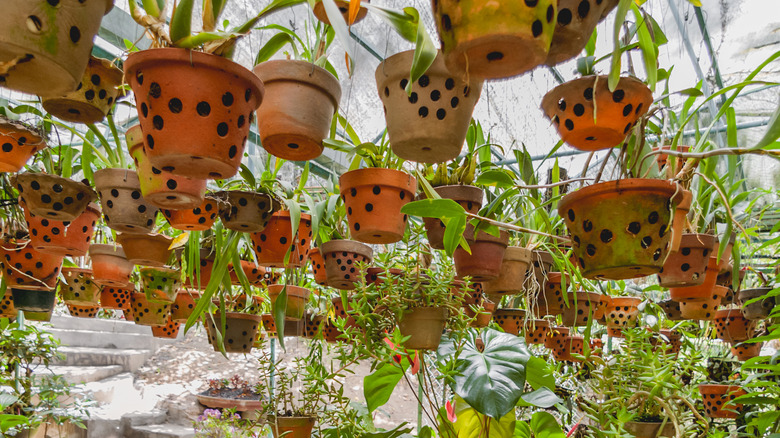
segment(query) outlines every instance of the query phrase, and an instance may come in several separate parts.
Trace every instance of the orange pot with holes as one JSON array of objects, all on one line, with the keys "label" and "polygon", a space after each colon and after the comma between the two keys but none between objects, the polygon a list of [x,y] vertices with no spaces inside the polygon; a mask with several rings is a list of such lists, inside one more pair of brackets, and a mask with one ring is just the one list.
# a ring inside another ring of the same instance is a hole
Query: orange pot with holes
[{"label": "orange pot with holes", "polygon": [[122,233],[117,236],[117,240],[122,246],[129,261],[137,265],[161,267],[167,265],[173,250],[169,248],[173,241],[173,238],[160,234],[134,234]]},{"label": "orange pot with holes", "polygon": [[192,288],[200,290],[204,290],[210,281],[214,263],[213,255],[207,250],[201,250],[199,264],[199,268],[197,272],[193,269],[192,277],[185,275],[184,286],[188,288]]},{"label": "orange pot with holes", "polygon": [[39,151],[48,146],[42,136],[34,129],[0,115],[0,152],[0,172],[18,172],[23,168],[29,159]]},{"label": "orange pot with holes", "polygon": [[666,288],[696,286],[704,283],[708,264],[716,243],[716,237],[708,234],[684,234],[681,239],[679,250],[670,254],[658,275],[659,284]]},{"label": "orange pot with holes", "polygon": [[739,386],[733,385],[707,384],[701,384],[698,388],[703,400],[706,415],[711,418],[728,418],[732,419],[737,418],[739,412],[742,408],[742,404],[734,403],[733,400],[738,397],[748,393]]},{"label": "orange pot with holes", "polygon": [[12,318],[17,316],[17,311],[14,306],[12,291],[9,287],[5,293],[3,297],[0,297],[0,318]]},{"label": "orange pot with holes", "polygon": [[568,274],[557,272],[548,272],[544,278],[541,285],[541,289],[532,304],[534,311],[538,316],[547,315],[559,315],[563,313],[565,305],[564,298],[564,278],[566,285],[566,290],[570,289],[571,283]]},{"label": "orange pot with holes", "polygon": [[545,63],[549,66],[554,66],[580,55],[597,25],[601,21],[617,6],[618,0],[599,0],[595,1],[567,0],[558,0],[558,12],[552,42]]},{"label": "orange pot with holes", "polygon": [[127,287],[132,288],[133,286],[130,278],[134,265],[128,261],[121,245],[97,244],[92,244],[89,249],[89,254],[92,262],[93,278],[96,283],[105,286],[111,286],[123,288]]},{"label": "orange pot with holes", "polygon": [[113,169],[109,168],[96,171],[94,175],[95,186],[98,191],[106,225],[115,231],[130,233],[150,233],[154,227],[158,209],[142,197],[139,178],[137,172],[126,169]]},{"label": "orange pot with holes", "polygon": [[320,251],[323,256],[328,285],[335,288],[343,290],[351,290],[355,288],[355,283],[359,283],[364,275],[364,271],[359,268],[358,263],[362,263],[366,265],[371,263],[373,255],[373,251],[371,247],[362,243],[348,240],[332,240],[321,244]]},{"label": "orange pot with holes", "polygon": [[112,286],[103,286],[101,290],[100,299],[101,307],[108,309],[125,310],[130,309],[131,303],[131,296],[135,289],[127,288],[123,288]]},{"label": "orange pot with holes", "polygon": [[562,316],[562,321],[564,325],[574,327],[587,325],[588,321],[592,319],[597,321],[604,313],[604,308],[602,304],[602,294],[586,292],[577,292],[575,293],[569,293],[568,300],[564,305]]},{"label": "orange pot with holes", "polygon": [[63,222],[44,218],[33,214],[24,208],[24,204],[20,201],[24,210],[25,218],[30,236],[30,242],[35,249],[43,253],[71,257],[80,257],[85,256],[89,248],[94,232],[94,228],[100,217],[101,212],[97,204],[93,203],[89,204],[84,212],[72,222]]},{"label": "orange pot with holes", "polygon": [[155,302],[148,300],[145,293],[134,292],[131,297],[131,315],[136,324],[150,326],[163,326],[169,321],[172,304],[170,303]]},{"label": "orange pot with holes", "polygon": [[196,290],[185,289],[179,291],[177,294],[171,309],[171,320],[179,322],[186,322],[192,313],[197,303],[197,301],[201,296],[200,292]]},{"label": "orange pot with holes", "polygon": [[483,231],[474,232],[474,227],[469,224],[464,232],[463,236],[467,241],[471,250],[470,254],[459,246],[454,252],[453,256],[455,267],[458,277],[469,277],[478,282],[486,282],[497,279],[501,273],[502,266],[509,239],[509,233],[501,230],[498,237],[494,236]]},{"label": "orange pot with holes", "polygon": [[570,335],[565,337],[564,342],[562,358],[557,360],[563,360],[573,362],[581,362],[582,360],[574,356],[577,355],[584,355],[584,337],[576,335]]},{"label": "orange pot with holes", "polygon": [[108,60],[90,56],[87,66],[75,91],[59,96],[45,96],[41,102],[46,111],[60,119],[70,122],[87,124],[100,122],[104,119],[120,96],[124,95],[124,91],[118,88],[122,85],[123,72]]},{"label": "orange pot with holes", "polygon": [[553,357],[557,360],[565,360],[565,339],[569,336],[570,330],[566,327],[551,327],[544,342],[545,347],[551,350]]},{"label": "orange pot with holes", "polygon": [[526,313],[524,310],[518,309],[511,309],[503,308],[501,309],[497,309],[493,314],[493,321],[500,326],[503,331],[515,335],[519,335],[524,324]]},{"label": "orange pot with holes", "polygon": [[172,320],[170,316],[166,324],[161,326],[152,326],[151,328],[153,336],[157,338],[172,339],[176,339],[178,336],[180,328],[180,322]]},{"label": "orange pot with holes", "polygon": [[759,342],[755,343],[738,343],[731,347],[731,353],[740,361],[745,361],[755,357],[758,357],[761,353],[763,342]]},{"label": "orange pot with holes", "polygon": [[712,320],[719,305],[723,297],[729,290],[725,287],[715,285],[711,291],[711,295],[705,298],[689,300],[684,300],[679,302],[681,315],[684,319],[699,320]]},{"label": "orange pot with holes", "polygon": [[550,321],[538,319],[527,322],[524,328],[524,335],[526,344],[531,345],[531,344],[540,345],[544,344],[546,338],[550,330]]},{"label": "orange pot with holes", "polygon": [[81,318],[94,318],[97,314],[101,307],[98,305],[81,305],[66,303],[66,306],[71,316]]},{"label": "orange pot with holes", "polygon": [[716,285],[718,273],[717,258],[710,255],[705,271],[704,279],[700,285],[684,287],[670,287],[670,293],[671,299],[680,302],[684,301],[708,299],[712,296],[713,289]]},{"label": "orange pot with holes", "polygon": [[716,312],[714,316],[713,323],[716,329],[718,338],[728,343],[733,344],[752,338],[756,327],[756,322],[745,318],[740,309],[721,309]]},{"label": "orange pot with holes", "polygon": [[60,282],[59,292],[62,299],[66,304],[73,304],[79,306],[98,306],[101,290],[100,286],[93,281],[93,276],[92,271],[88,269],[72,268],[62,268],[62,274],[65,279],[65,283]]},{"label": "orange pot with holes", "polygon": [[163,214],[171,226],[173,228],[186,231],[203,231],[211,228],[216,220],[218,212],[218,205],[216,200],[206,197],[200,205],[192,209],[180,210],[162,210]]},{"label": "orange pot with holes", "polygon": [[613,329],[621,329],[635,327],[637,323],[639,315],[638,307],[641,303],[642,299],[638,297],[612,297],[607,309],[606,322],[607,327]]},{"label": "orange pot with holes", "polygon": [[[469,213],[477,214],[481,208],[483,202],[484,194],[483,190],[477,187],[468,185],[447,185],[433,188],[441,198],[453,200],[463,207]],[[426,218],[422,218],[426,231],[426,236],[431,247],[435,249],[444,250],[443,238],[446,229],[442,220],[435,218]],[[419,198],[425,198],[421,194]]]},{"label": "orange pot with holes", "polygon": [[[268,284],[268,276],[269,272],[264,267],[256,265],[257,264],[248,261],[242,260],[241,265],[243,271],[248,280],[251,285],[259,287]],[[240,281],[231,263],[228,265],[228,269],[232,285],[241,285]]]},{"label": "orange pot with holes", "polygon": [[[312,223],[310,214],[302,213],[296,232],[295,239],[292,235],[292,220],[289,211],[278,211],[272,215],[267,225],[262,231],[255,233],[251,235],[257,261],[260,266],[297,268],[303,266],[307,260],[312,237]],[[287,263],[285,263],[285,257],[290,250]]]},{"label": "orange pot with holes", "polygon": [[0,241],[0,266],[9,288],[13,287],[24,286],[53,288],[57,283],[59,271],[62,265],[63,256],[40,253],[31,247],[30,240],[18,240],[6,238]]},{"label": "orange pot with holes", "polygon": [[323,286],[327,284],[327,273],[326,273],[324,261],[320,248],[311,248],[309,252],[309,260],[311,261],[312,271],[313,276],[316,283]]}]

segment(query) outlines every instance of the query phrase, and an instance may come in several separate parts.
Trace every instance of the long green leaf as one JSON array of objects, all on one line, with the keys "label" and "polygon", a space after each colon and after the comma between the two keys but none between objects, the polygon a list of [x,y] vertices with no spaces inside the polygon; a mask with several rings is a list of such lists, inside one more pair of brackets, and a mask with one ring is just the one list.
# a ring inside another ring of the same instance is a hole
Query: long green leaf
[{"label": "long green leaf", "polygon": [[288,44],[294,44],[294,39],[289,34],[283,33],[279,33],[270,38],[263,47],[259,50],[255,59],[255,65],[257,65],[268,60],[274,55],[283,47]]},{"label": "long green leaf", "polygon": [[187,37],[191,36],[191,29],[192,15],[194,4],[194,0],[180,0],[176,6],[172,14],[170,26],[170,37],[174,44]]},{"label": "long green leaf", "polygon": [[339,39],[350,60],[356,59],[353,47],[354,47],[354,43],[349,35],[350,35],[349,29],[339,9],[334,0],[321,0],[331,26],[335,32],[336,37]]},{"label": "long green leaf", "polygon": [[632,3],[631,8],[637,24],[637,33],[639,44],[642,54],[647,77],[647,83],[650,89],[654,91],[657,80],[658,56],[658,48],[648,27],[646,16],[636,5]]},{"label": "long green leaf", "polygon": [[753,149],[760,149],[765,147],[775,142],[780,136],[780,105],[778,105],[769,122],[767,129],[762,137],[753,147]]},{"label": "long green leaf", "polygon": [[608,87],[611,92],[614,92],[620,80],[621,66],[621,56],[622,54],[620,33],[628,11],[633,0],[620,0],[618,5],[613,28],[613,42],[614,48],[611,59],[611,66],[608,81]]}]

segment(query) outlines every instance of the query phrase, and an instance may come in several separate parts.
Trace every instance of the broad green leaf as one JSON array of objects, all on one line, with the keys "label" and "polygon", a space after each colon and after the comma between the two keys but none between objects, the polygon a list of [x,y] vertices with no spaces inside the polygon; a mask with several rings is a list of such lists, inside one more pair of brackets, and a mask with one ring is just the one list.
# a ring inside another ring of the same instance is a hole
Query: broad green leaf
[{"label": "broad green leaf", "polygon": [[566,438],[566,435],[563,431],[560,425],[554,416],[547,412],[537,412],[533,414],[530,423],[530,427],[534,434],[535,438]]},{"label": "broad green leaf", "polygon": [[523,394],[519,403],[519,406],[533,406],[541,408],[549,408],[557,404],[563,402],[554,392],[547,388],[541,388],[531,392]]},{"label": "broad green leaf", "polygon": [[465,216],[465,209],[458,203],[451,199],[421,199],[421,200],[410,202],[402,207],[401,212],[408,215],[441,219],[446,218],[454,218],[460,216]]},{"label": "broad green leaf", "polygon": [[283,47],[288,44],[293,44],[294,40],[293,37],[285,33],[278,33],[269,39],[263,47],[259,50],[255,59],[255,65],[257,65],[268,60]]},{"label": "broad green leaf", "polygon": [[457,418],[454,428],[457,438],[513,438],[515,427],[515,414],[512,410],[498,420],[485,416],[469,405],[462,398],[455,396],[455,410]]},{"label": "broad green leaf", "polygon": [[274,0],[269,4],[254,17],[243,24],[233,29],[233,32],[240,34],[246,34],[254,28],[260,20],[269,15],[280,10],[284,9],[306,2],[306,0]]},{"label": "broad green leaf", "polygon": [[634,15],[637,25],[637,35],[644,62],[645,69],[647,76],[647,83],[650,89],[654,91],[657,79],[658,51],[656,44],[648,27],[648,23],[646,19],[647,15],[642,12],[635,4],[631,4],[631,9]]},{"label": "broad green leaf", "polygon": [[277,332],[277,338],[282,349],[286,350],[284,343],[284,334],[286,318],[287,301],[287,288],[285,286],[272,304],[272,312]]},{"label": "broad green leaf", "polygon": [[481,173],[476,182],[477,185],[494,186],[501,188],[514,187],[515,183],[512,177],[505,170],[488,170]]},{"label": "broad green leaf", "polygon": [[546,388],[551,390],[555,389],[555,378],[549,364],[544,360],[538,357],[531,357],[526,365],[526,380],[533,389],[537,389]]},{"label": "broad green leaf", "polygon": [[418,81],[433,63],[438,53],[436,48],[430,36],[419,17],[419,13],[414,7],[405,7],[404,12],[408,15],[413,16],[417,26],[417,31],[413,61],[410,72],[410,80],[406,87],[407,94],[411,94],[413,85]]},{"label": "broad green leaf", "polygon": [[463,237],[463,233],[465,232],[467,221],[466,214],[449,219],[445,219],[445,230],[443,238],[443,243],[444,249],[448,256],[452,256],[454,252],[460,244],[464,245],[465,250],[470,253],[470,250],[467,243]]},{"label": "broad green leaf", "polygon": [[388,402],[391,396],[393,391],[404,375],[404,370],[401,366],[393,362],[384,364],[371,374],[364,377],[363,383],[364,395],[368,407],[369,413],[374,411]]}]

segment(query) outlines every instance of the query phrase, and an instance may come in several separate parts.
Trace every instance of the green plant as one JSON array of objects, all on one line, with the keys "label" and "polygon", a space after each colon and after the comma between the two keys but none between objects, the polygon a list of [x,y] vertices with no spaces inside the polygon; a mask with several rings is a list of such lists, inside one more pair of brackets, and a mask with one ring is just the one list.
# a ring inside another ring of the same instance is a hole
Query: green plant
[{"label": "green plant", "polygon": [[345,140],[328,139],[322,140],[325,145],[337,151],[343,152],[347,155],[347,159],[350,163],[349,170],[359,169],[362,161],[367,167],[401,170],[403,169],[404,160],[395,155],[392,151],[387,134],[387,129],[384,130],[378,144],[371,142],[362,142],[347,120],[338,114],[337,121],[347,133]]},{"label": "green plant", "polygon": [[325,69],[338,79],[338,75],[333,65],[327,60],[327,52],[334,40],[336,33],[332,26],[318,21],[314,22],[307,21],[307,25],[304,30],[304,39],[295,31],[287,27],[277,24],[271,24],[262,27],[258,30],[274,30],[279,31],[268,40],[258,52],[255,58],[254,65],[259,64],[268,60],[280,50],[289,45],[292,50],[292,54],[288,51],[284,52],[288,58],[306,61]]}]

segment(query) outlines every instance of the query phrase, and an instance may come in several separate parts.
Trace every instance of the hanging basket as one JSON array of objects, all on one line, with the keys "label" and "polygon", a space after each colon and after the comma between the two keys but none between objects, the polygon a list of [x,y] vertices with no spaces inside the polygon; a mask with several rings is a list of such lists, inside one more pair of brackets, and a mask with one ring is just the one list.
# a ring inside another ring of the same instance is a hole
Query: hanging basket
[{"label": "hanging basket", "polygon": [[17,316],[17,312],[14,306],[13,295],[11,289],[7,289],[3,297],[0,297],[0,318],[14,318]]},{"label": "hanging basket", "polygon": [[146,294],[143,293],[133,292],[131,302],[131,315],[136,324],[148,326],[162,326],[166,324],[170,317],[171,307],[171,303],[155,302],[148,300]]},{"label": "hanging basket", "polygon": [[716,242],[715,236],[706,234],[683,234],[678,251],[669,254],[658,277],[660,287],[684,287],[701,285],[705,280],[705,275],[710,256],[713,252]]},{"label": "hanging basket", "polygon": [[220,215],[224,227],[231,230],[250,233],[260,232],[265,229],[273,214],[281,209],[281,204],[273,197],[267,194],[254,192],[233,190],[215,193],[220,200],[224,201],[225,205],[220,211]]},{"label": "hanging basket", "polygon": [[638,297],[613,297],[610,301],[609,306],[606,311],[606,322],[608,328],[621,330],[627,328],[636,327],[639,316],[638,306],[642,303],[642,299]]},{"label": "hanging basket", "polygon": [[89,185],[59,176],[40,173],[25,173],[17,175],[13,181],[19,191],[22,200],[32,214],[45,218],[61,221],[73,221],[84,212],[88,205],[98,197]]},{"label": "hanging basket", "polygon": [[[453,200],[463,207],[466,211],[473,214],[477,214],[481,208],[483,200],[484,194],[483,190],[475,186],[463,185],[448,185],[446,186],[439,186],[434,188],[441,198]],[[427,238],[430,246],[435,249],[444,250],[443,238],[445,231],[444,223],[440,219],[432,218],[422,218],[425,226]]]},{"label": "hanging basket", "polygon": [[124,93],[118,88],[122,85],[123,74],[122,70],[116,67],[111,61],[91,56],[76,90],[61,96],[44,98],[42,104],[45,110],[60,119],[68,122],[88,124],[101,122],[105,118],[120,95]]},{"label": "hanging basket", "polygon": [[707,384],[700,384],[698,388],[703,400],[706,415],[711,418],[728,418],[733,419],[737,417],[742,408],[742,404],[734,403],[733,400],[738,397],[748,393],[739,386],[733,385]]},{"label": "hanging basket", "polygon": [[101,169],[94,173],[95,186],[99,193],[101,205],[107,226],[116,231],[130,233],[149,233],[153,229],[158,208],[149,203],[142,197],[138,175],[135,171],[124,169]]},{"label": "hanging basket", "polygon": [[404,337],[409,336],[410,338],[404,343],[404,347],[409,350],[437,350],[446,324],[448,312],[446,308],[432,307],[417,307],[412,309],[409,313],[405,313],[398,323],[399,330]]},{"label": "hanging basket", "polygon": [[320,248],[311,248],[309,252],[309,259],[311,262],[312,274],[316,283],[322,286],[326,286],[328,283],[328,276],[325,267],[325,263],[323,257],[321,253]]},{"label": "hanging basket", "polygon": [[180,210],[162,210],[163,214],[172,228],[187,231],[203,231],[211,228],[216,220],[218,212],[218,201],[207,196],[200,205],[192,209]]},{"label": "hanging basket", "polygon": [[38,132],[24,125],[0,115],[0,159],[0,172],[18,172],[23,168],[29,159],[39,151],[47,147],[46,141]]},{"label": "hanging basket", "polygon": [[569,335],[571,329],[564,327],[552,327],[549,332],[547,338],[545,339],[544,346],[550,350],[556,360],[566,360],[566,339]]},{"label": "hanging basket", "polygon": [[140,269],[140,273],[143,291],[148,301],[156,303],[172,304],[175,300],[180,284],[181,275],[180,270],[156,267]]},{"label": "hanging basket", "polygon": [[526,292],[530,293],[540,289],[545,282],[548,274],[554,271],[552,268],[554,260],[552,254],[547,251],[541,250],[533,250],[531,261],[524,286]]},{"label": "hanging basket", "polygon": [[304,312],[310,293],[308,289],[301,287],[289,285],[270,285],[268,289],[269,298],[273,307],[276,305],[276,300],[283,290],[286,290],[287,296],[287,301],[285,317],[289,319],[299,320],[303,318]]},{"label": "hanging basket", "polygon": [[523,326],[526,314],[525,310],[517,309],[502,308],[495,311],[492,316],[494,322],[499,325],[504,332],[519,336]]},{"label": "hanging basket", "polygon": [[684,319],[699,320],[713,320],[716,310],[727,291],[726,287],[716,285],[708,292],[711,294],[704,298],[684,299],[679,301],[681,314]]},{"label": "hanging basket", "polygon": [[686,319],[682,317],[680,303],[670,299],[657,303],[661,308],[668,319],[672,321],[676,321]]},{"label": "hanging basket", "polygon": [[[264,268],[248,261],[242,260],[241,265],[242,269],[250,284],[259,287],[264,287],[276,282],[278,274],[271,273]],[[231,262],[228,266],[228,270],[231,282],[232,285],[237,286],[241,284]]]},{"label": "hanging basket", "polygon": [[101,289],[93,280],[92,275],[92,271],[88,269],[70,268],[63,268],[62,273],[65,279],[65,283],[61,283],[59,290],[63,301],[67,304],[75,305],[81,307],[97,306],[100,298]]},{"label": "hanging basket", "polygon": [[[221,317],[219,313],[212,314],[211,317],[205,317],[208,338],[215,351],[219,352],[220,350],[216,334],[218,331],[222,338],[225,352],[230,353],[249,353],[254,345],[261,322],[261,316],[247,313],[225,312],[225,327],[224,332],[221,325]],[[217,327],[213,326],[217,323]]]},{"label": "hanging basket", "polygon": [[[773,289],[769,287],[763,287],[765,288],[747,289],[741,290],[738,295],[739,301],[742,307],[742,313],[745,318],[749,320],[759,320],[768,318],[771,314],[776,304],[776,297],[766,295]],[[763,297],[763,298],[751,303],[748,302],[755,299]]]},{"label": "hanging basket", "polygon": [[[326,24],[331,24],[327,16],[322,0],[315,0],[313,12],[316,18],[320,21]],[[349,15],[350,1],[336,0],[334,1],[346,23],[349,23]],[[353,25],[364,19],[368,12],[367,8],[361,6],[355,19],[351,24]],[[362,3],[370,3],[370,0],[358,0]]]},{"label": "hanging basket", "polygon": [[477,282],[482,282],[494,280],[500,275],[505,252],[508,245],[509,237],[508,232],[501,230],[498,237],[494,236],[483,231],[474,232],[474,226],[469,224],[465,230],[463,236],[467,241],[471,251],[470,254],[460,246],[455,250],[453,255],[455,268],[458,277],[470,277]]},{"label": "hanging basket", "polygon": [[93,278],[95,282],[101,285],[122,288],[134,288],[130,278],[134,265],[127,260],[123,249],[120,245],[98,244],[92,244],[89,249],[89,255],[92,262]]},{"label": "hanging basket", "polygon": [[[297,268],[307,263],[312,236],[312,220],[309,214],[302,213],[294,240],[292,234],[292,220],[289,211],[278,211],[273,214],[264,230],[251,235],[257,261],[260,266],[274,267]],[[284,259],[289,250],[290,251],[286,264]]]},{"label": "hanging basket", "polygon": [[30,242],[37,251],[48,254],[72,257],[82,257],[86,255],[95,230],[95,226],[101,215],[98,205],[94,203],[89,204],[84,212],[72,222],[65,222],[48,219],[32,214],[26,207],[23,202],[20,202],[23,208],[26,222],[30,237]]},{"label": "hanging basket", "polygon": [[196,290],[183,289],[177,292],[172,308],[171,317],[172,321],[181,322],[185,322],[188,320],[201,296],[200,292]]},{"label": "hanging basket", "polygon": [[27,287],[52,289],[56,286],[59,272],[62,265],[63,257],[39,252],[33,249],[29,240],[16,240],[5,238],[0,243],[0,262],[5,280],[10,287]]},{"label": "hanging basket", "polygon": [[558,0],[558,12],[552,42],[545,63],[549,66],[554,66],[580,55],[591,37],[597,24],[607,16],[618,4],[618,0],[599,0],[595,1],[569,0]]},{"label": "hanging basket", "polygon": [[371,263],[373,256],[373,251],[371,247],[362,243],[348,240],[332,240],[322,244],[320,250],[324,260],[325,271],[327,276],[327,284],[331,287],[343,290],[351,290],[355,288],[355,284],[359,282],[364,274],[359,268],[356,263],[361,262],[367,265]]},{"label": "hanging basket", "polygon": [[756,326],[755,321],[749,320],[744,317],[739,309],[721,309],[716,312],[713,319],[713,325],[715,326],[718,338],[728,343],[733,344],[747,340],[753,337]]},{"label": "hanging basket", "polygon": [[743,362],[752,358],[760,356],[763,342],[757,342],[755,343],[738,343],[731,347],[731,352],[739,361]]},{"label": "hanging basket", "polygon": [[32,287],[26,288],[27,287],[19,288],[11,287],[11,293],[13,298],[14,306],[17,311],[32,312],[48,313],[53,310],[56,300],[56,292],[52,289],[44,289]]},{"label": "hanging basket", "polygon": [[524,327],[524,336],[526,344],[531,345],[542,345],[544,342],[550,330],[550,324],[548,320],[536,319],[538,320],[532,320],[527,322]]},{"label": "hanging basket", "polygon": [[144,234],[122,233],[117,236],[117,241],[122,245],[128,261],[136,265],[160,267],[167,265],[173,252],[170,246],[173,242],[173,238],[160,234]]},{"label": "hanging basket", "polygon": [[130,309],[131,303],[131,296],[135,289],[129,288],[123,288],[112,286],[103,286],[100,295],[100,299],[101,307],[108,309],[125,310]]},{"label": "hanging basket", "polygon": [[523,289],[526,273],[531,262],[532,255],[532,251],[522,247],[511,246],[506,249],[504,254],[498,278],[494,280],[485,282],[483,286],[485,293],[503,295],[507,294],[512,295],[521,293]]},{"label": "hanging basket", "polygon": [[[532,303],[532,307],[536,316],[551,315],[562,315],[565,306],[564,295],[571,286],[571,281],[567,273],[549,272],[544,279],[539,291]],[[564,289],[564,280],[565,278],[566,292]]]},{"label": "hanging basket", "polygon": [[708,259],[705,271],[704,279],[700,285],[683,287],[670,287],[670,298],[676,301],[709,299],[711,297],[713,288],[716,286],[718,273],[717,264],[717,258],[711,255]]},{"label": "hanging basket", "polygon": [[66,303],[66,306],[71,316],[81,318],[95,318],[101,307],[98,305],[81,305]]},{"label": "hanging basket", "polygon": [[153,337],[157,338],[170,339],[176,339],[178,336],[180,328],[180,322],[171,320],[170,317],[166,324],[161,326],[152,326],[151,328]]},{"label": "hanging basket", "polygon": [[573,327],[586,326],[591,318],[598,321],[603,315],[605,310],[601,294],[586,292],[577,292],[575,293],[569,293],[568,302],[563,308],[562,319],[564,325]]}]

